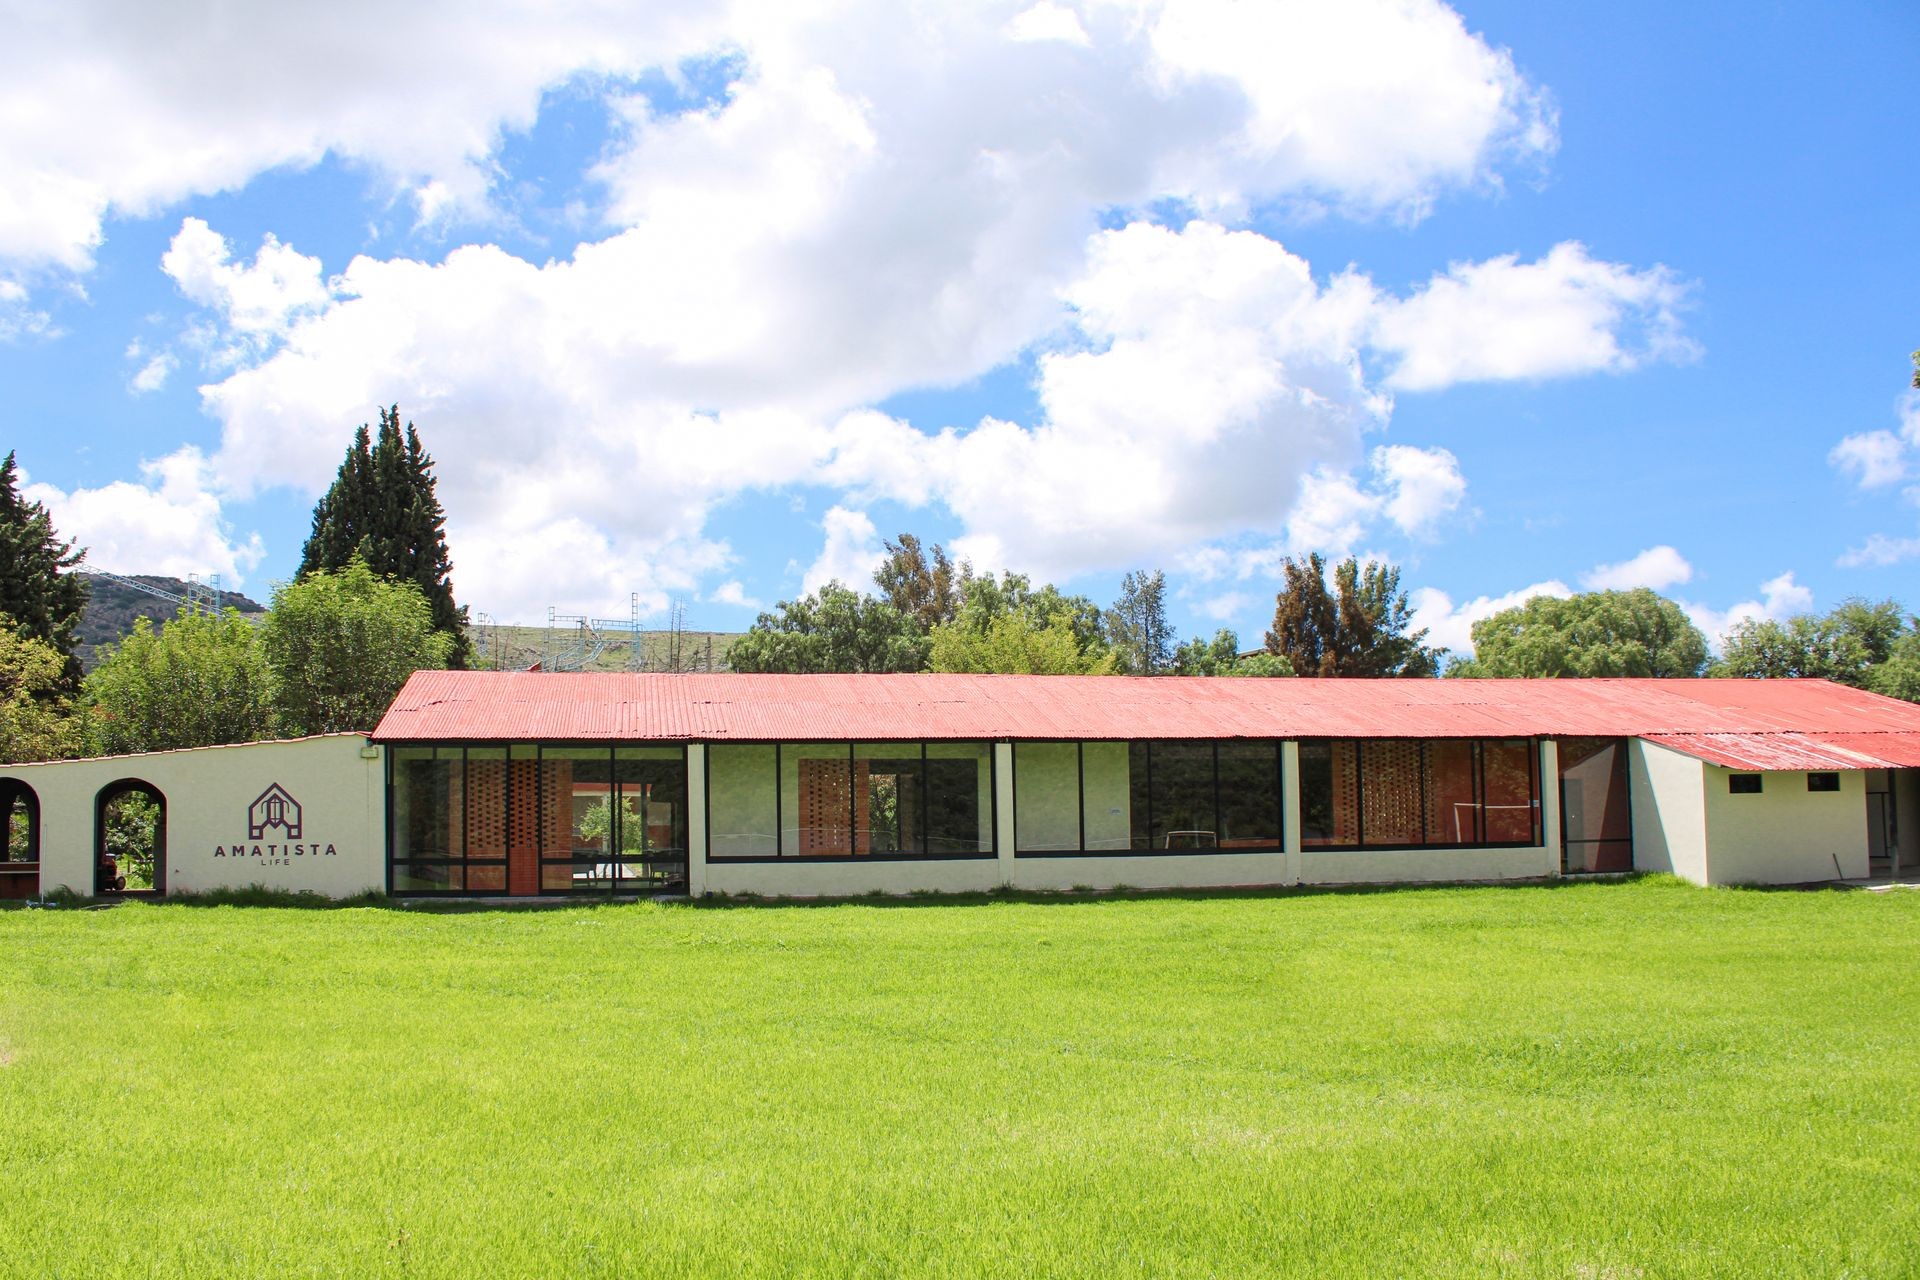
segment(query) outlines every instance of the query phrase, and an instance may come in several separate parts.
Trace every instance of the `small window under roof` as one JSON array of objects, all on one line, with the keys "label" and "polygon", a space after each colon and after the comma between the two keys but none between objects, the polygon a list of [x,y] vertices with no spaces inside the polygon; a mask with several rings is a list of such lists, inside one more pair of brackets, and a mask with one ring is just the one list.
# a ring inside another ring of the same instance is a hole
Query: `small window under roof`
[{"label": "small window under roof", "polygon": [[1762,774],[1741,774],[1729,774],[1728,783],[1729,794],[1758,794],[1762,792]]}]

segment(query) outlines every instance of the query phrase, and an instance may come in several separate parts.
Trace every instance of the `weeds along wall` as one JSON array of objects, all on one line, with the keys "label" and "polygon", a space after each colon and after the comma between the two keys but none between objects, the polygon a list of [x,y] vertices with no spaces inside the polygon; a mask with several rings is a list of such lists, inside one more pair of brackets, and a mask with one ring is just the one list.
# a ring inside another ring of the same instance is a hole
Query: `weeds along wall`
[{"label": "weeds along wall", "polygon": [[0,767],[0,774],[31,787],[39,812],[40,893],[64,889],[87,896],[95,893],[100,798],[125,784],[139,783],[161,798],[163,841],[157,888],[166,894],[255,886],[344,897],[385,887],[385,801],[383,752],[357,733],[93,759]]}]

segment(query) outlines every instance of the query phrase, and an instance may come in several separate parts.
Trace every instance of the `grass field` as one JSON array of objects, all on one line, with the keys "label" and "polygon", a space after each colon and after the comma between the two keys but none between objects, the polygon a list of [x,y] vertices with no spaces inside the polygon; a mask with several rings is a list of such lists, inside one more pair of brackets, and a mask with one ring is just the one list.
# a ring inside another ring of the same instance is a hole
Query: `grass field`
[{"label": "grass field", "polygon": [[712,907],[643,904],[527,911],[317,910],[156,905],[0,914],[0,1274],[44,1276],[372,1275],[1127,1276],[1896,1276],[1920,1271],[1920,894],[1713,892],[1659,882],[1196,898]]}]

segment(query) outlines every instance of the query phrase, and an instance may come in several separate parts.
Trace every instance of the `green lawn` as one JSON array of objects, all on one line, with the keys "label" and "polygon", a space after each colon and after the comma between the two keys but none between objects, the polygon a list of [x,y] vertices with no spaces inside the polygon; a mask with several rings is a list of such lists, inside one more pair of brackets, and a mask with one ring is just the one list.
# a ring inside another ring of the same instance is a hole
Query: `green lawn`
[{"label": "green lawn", "polygon": [[0,1275],[356,1275],[1151,1276],[1894,1276],[1920,1271],[1920,893],[1737,892],[1643,883],[1176,899],[712,907],[638,905],[473,913],[128,905],[111,910],[0,912]]}]

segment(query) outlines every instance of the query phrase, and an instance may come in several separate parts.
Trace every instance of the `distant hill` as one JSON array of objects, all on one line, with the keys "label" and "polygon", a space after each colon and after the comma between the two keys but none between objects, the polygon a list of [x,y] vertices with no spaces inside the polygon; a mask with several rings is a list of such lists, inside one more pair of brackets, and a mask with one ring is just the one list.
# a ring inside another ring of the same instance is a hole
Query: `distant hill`
[{"label": "distant hill", "polygon": [[[138,616],[146,616],[157,623],[172,619],[178,607],[174,603],[113,580],[82,572],[88,584],[88,601],[77,629],[82,664],[89,669],[94,665],[96,646],[116,642],[129,632]],[[159,575],[128,575],[132,579],[183,598],[187,595],[188,583],[181,579]],[[247,615],[265,613],[266,606],[238,592],[225,592],[222,597],[222,607],[232,607]]]},{"label": "distant hill", "polygon": [[666,629],[640,632],[641,654],[636,662],[631,633],[615,632],[599,637],[587,637],[568,627],[551,632],[545,627],[502,625],[468,627],[475,649],[476,667],[516,671],[553,660],[552,670],[726,671],[726,652],[742,632],[685,631],[679,635],[676,655],[674,635]]},{"label": "distant hill", "polygon": [[[640,632],[641,653],[636,661],[631,635],[622,632],[589,638],[565,627],[553,633],[539,626],[469,626],[477,666],[515,671],[550,661],[553,669],[681,671],[725,671],[727,650],[741,632],[686,631],[677,638],[667,630]],[[173,618],[178,605],[111,579],[85,573],[90,595],[78,629],[79,656],[88,671],[97,663],[97,647],[119,641],[142,615],[159,622]],[[127,575],[135,580],[184,599],[189,585],[181,579],[158,575]],[[240,593],[223,593],[222,604],[251,617],[265,614],[266,606]]]}]

